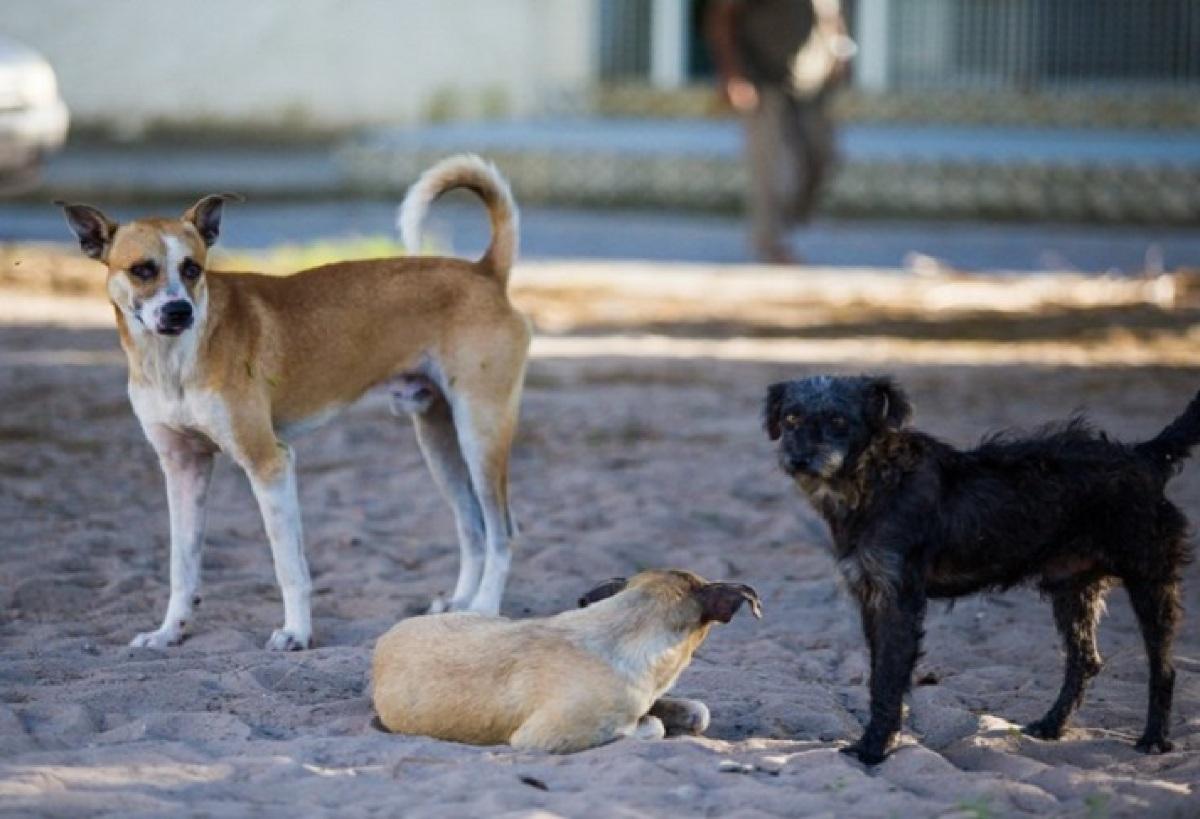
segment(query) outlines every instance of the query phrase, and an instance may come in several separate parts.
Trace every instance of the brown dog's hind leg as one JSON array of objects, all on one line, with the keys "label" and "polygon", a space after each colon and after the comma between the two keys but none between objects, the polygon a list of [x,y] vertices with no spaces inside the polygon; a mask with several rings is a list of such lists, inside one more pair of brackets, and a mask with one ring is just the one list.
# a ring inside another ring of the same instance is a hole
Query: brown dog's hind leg
[{"label": "brown dog's hind leg", "polygon": [[504,312],[455,340],[454,347],[443,352],[436,363],[442,373],[439,381],[449,404],[460,452],[470,474],[471,484],[483,518],[486,544],[484,568],[476,592],[467,607],[472,611],[488,615],[498,615],[511,561],[511,544],[516,535],[508,498],[508,472],[510,452],[516,429],[531,331],[526,321],[505,304]]},{"label": "brown dog's hind leg", "polygon": [[1178,581],[1173,579],[1160,581],[1126,579],[1126,587],[1143,635],[1149,666],[1149,692],[1148,713],[1144,733],[1136,744],[1137,749],[1147,753],[1172,751],[1173,745],[1168,738],[1169,720],[1174,688],[1175,673],[1171,659],[1171,647],[1180,613]]},{"label": "brown dog's hind leg", "polygon": [[419,414],[412,414],[420,448],[434,481],[454,512],[460,549],[460,567],[455,589],[449,601],[437,598],[431,606],[431,613],[466,609],[477,592],[484,566],[486,533],[483,513],[472,485],[470,472],[461,452],[449,406],[440,394]]},{"label": "brown dog's hind leg", "polygon": [[1042,718],[1024,727],[1025,733],[1040,739],[1055,740],[1060,738],[1069,719],[1082,701],[1086,684],[1101,670],[1102,660],[1096,646],[1096,630],[1103,608],[1103,595],[1107,587],[1100,581],[1084,581],[1053,589],[1052,598],[1055,620],[1067,654],[1064,680],[1056,701]]},{"label": "brown dog's hind leg", "polygon": [[486,553],[483,573],[469,609],[487,615],[498,615],[511,561],[511,543],[516,533],[509,507],[508,492],[508,462],[517,420],[520,386],[519,381],[511,386],[512,393],[497,398],[478,392],[463,392],[453,398],[452,407],[456,435],[483,518],[486,535]]}]

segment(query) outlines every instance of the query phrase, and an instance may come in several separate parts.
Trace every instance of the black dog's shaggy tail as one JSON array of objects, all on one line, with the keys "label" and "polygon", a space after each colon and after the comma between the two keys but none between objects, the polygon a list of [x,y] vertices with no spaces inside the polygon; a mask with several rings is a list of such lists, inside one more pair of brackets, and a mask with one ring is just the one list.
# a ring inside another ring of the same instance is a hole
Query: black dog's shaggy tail
[{"label": "black dog's shaggy tail", "polygon": [[1181,415],[1174,420],[1156,437],[1135,447],[1136,452],[1151,461],[1164,480],[1168,479],[1178,471],[1184,459],[1189,456],[1192,448],[1200,443],[1200,392],[1192,400]]}]

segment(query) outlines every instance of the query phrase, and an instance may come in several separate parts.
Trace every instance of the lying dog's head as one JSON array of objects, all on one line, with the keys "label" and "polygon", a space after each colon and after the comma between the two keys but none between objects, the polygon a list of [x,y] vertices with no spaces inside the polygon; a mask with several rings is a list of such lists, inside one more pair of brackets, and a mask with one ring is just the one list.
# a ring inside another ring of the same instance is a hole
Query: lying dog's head
[{"label": "lying dog's head", "polygon": [[694,573],[681,570],[650,570],[639,573],[630,579],[616,578],[606,581],[583,595],[579,600],[579,606],[586,607],[625,592],[630,592],[654,605],[665,622],[685,630],[696,629],[714,622],[728,623],[743,603],[749,603],[752,614],[757,618],[762,617],[761,601],[754,589],[746,584],[710,583]]},{"label": "lying dog's head", "polygon": [[657,697],[668,691],[707,636],[714,622],[728,623],[745,602],[756,618],[761,617],[761,602],[754,589],[743,584],[711,583],[690,572],[675,570],[643,571],[627,581],[622,578],[610,580],[585,594],[579,601],[587,610],[573,615],[597,629],[610,660],[635,678],[651,686]]},{"label": "lying dog's head", "polygon": [[851,472],[855,462],[877,437],[902,427],[912,414],[912,406],[902,390],[886,377],[813,376],[809,378],[773,384],[768,388],[763,415],[765,429],[771,439],[779,441],[778,457],[782,469],[790,476],[828,481]]},{"label": "lying dog's head", "polygon": [[208,249],[218,239],[222,207],[226,200],[241,200],[234,193],[205,196],[177,219],[149,218],[118,224],[90,205],[59,203],[84,253],[108,267],[107,291],[113,303],[124,315],[136,332],[139,327],[150,333],[162,336],[179,336],[197,324],[205,313],[206,287],[204,276]]}]

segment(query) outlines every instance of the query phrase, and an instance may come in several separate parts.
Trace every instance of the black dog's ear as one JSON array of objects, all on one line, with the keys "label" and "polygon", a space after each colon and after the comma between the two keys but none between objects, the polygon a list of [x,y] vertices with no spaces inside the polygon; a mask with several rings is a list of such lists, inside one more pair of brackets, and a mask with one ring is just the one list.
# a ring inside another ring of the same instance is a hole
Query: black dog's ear
[{"label": "black dog's ear", "polygon": [[870,386],[869,405],[870,417],[879,423],[893,429],[899,429],[912,417],[913,407],[905,392],[888,377],[879,377],[871,380]]},{"label": "black dog's ear", "polygon": [[68,224],[76,236],[83,252],[91,258],[103,261],[118,225],[93,206],[82,204],[73,204],[56,200],[54,204],[63,208]]},{"label": "black dog's ear", "polygon": [[587,592],[578,599],[578,607],[582,608],[613,596],[622,591],[627,586],[627,579],[618,577],[608,580]]},{"label": "black dog's ear", "polygon": [[781,434],[781,422],[782,404],[787,388],[787,382],[778,382],[769,386],[764,402],[762,415],[764,429],[772,441],[780,439]]},{"label": "black dog's ear", "polygon": [[220,232],[220,224],[223,206],[226,201],[243,202],[245,197],[234,193],[206,195],[184,213],[183,219],[192,223],[196,228],[205,244],[210,247],[216,242]]},{"label": "black dog's ear", "polygon": [[694,592],[696,599],[700,602],[702,611],[701,624],[716,621],[728,623],[744,602],[749,602],[752,613],[756,619],[761,619],[762,615],[761,601],[756,591],[748,585],[718,582],[705,584]]}]

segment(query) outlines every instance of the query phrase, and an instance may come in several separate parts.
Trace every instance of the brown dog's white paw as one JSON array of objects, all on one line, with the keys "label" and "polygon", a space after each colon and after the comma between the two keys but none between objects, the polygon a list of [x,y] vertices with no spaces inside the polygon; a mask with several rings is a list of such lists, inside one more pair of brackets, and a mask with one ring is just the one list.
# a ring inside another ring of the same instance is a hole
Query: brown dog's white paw
[{"label": "brown dog's white paw", "polygon": [[128,645],[132,648],[147,648],[159,650],[164,650],[169,647],[178,645],[182,642],[183,636],[182,630],[160,629],[154,631],[140,633],[133,638]]},{"label": "brown dog's white paw", "polygon": [[269,651],[295,651],[304,650],[312,647],[312,640],[311,635],[303,635],[284,629],[277,629],[272,634],[264,647]]},{"label": "brown dog's white paw", "polygon": [[426,613],[431,614],[438,614],[470,610],[469,601],[457,601],[453,597],[449,597],[444,594],[438,594],[431,601],[427,609]]}]

